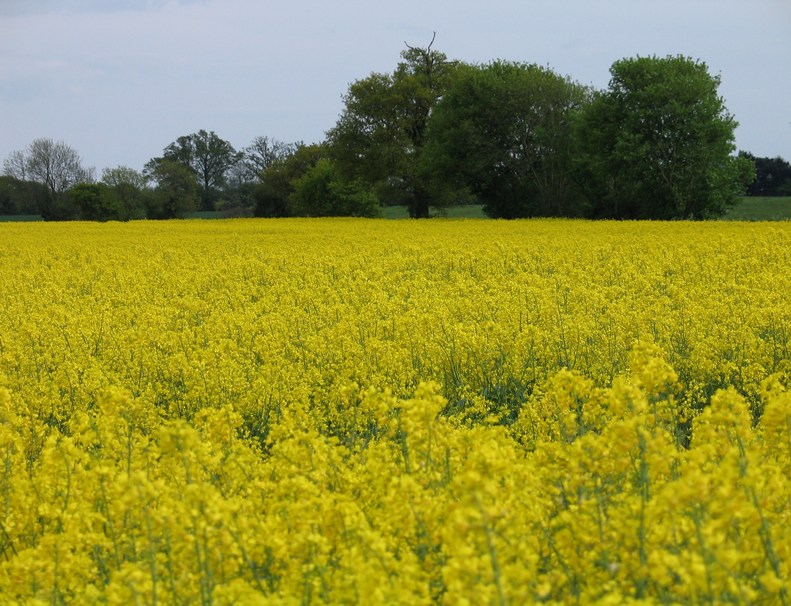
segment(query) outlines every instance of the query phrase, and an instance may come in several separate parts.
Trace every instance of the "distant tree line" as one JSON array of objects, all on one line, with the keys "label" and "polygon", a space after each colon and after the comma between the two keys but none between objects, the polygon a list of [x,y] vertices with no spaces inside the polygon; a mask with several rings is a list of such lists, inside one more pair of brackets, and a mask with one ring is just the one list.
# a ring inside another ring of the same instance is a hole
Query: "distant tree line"
[{"label": "distant tree line", "polygon": [[376,216],[384,205],[406,205],[412,217],[421,218],[449,206],[477,202],[490,217],[573,217],[633,219],[702,219],[721,215],[743,195],[791,195],[791,164],[780,158],[759,158],[745,152],[735,154],[734,131],[737,123],[718,94],[719,77],[710,75],[706,64],[683,56],[626,58],[613,63],[608,89],[596,90],[535,64],[499,61],[476,65],[453,61],[433,48],[434,39],[426,48],[406,47],[393,73],[373,73],[349,85],[340,117],[321,144],[288,143],[260,136],[240,151],[212,131],[203,130],[177,138],[139,171],[126,167],[105,169],[98,180],[93,170],[84,168],[77,152],[63,143],[41,138],[6,159],[0,185],[0,214],[40,214],[46,219],[120,220],[177,218],[197,210],[266,217],[309,216]]},{"label": "distant tree line", "polygon": [[747,196],[791,196],[791,163],[780,157],[769,158],[765,157],[756,157],[747,152],[740,152],[740,155],[753,162],[755,166],[756,178],[747,188]]}]

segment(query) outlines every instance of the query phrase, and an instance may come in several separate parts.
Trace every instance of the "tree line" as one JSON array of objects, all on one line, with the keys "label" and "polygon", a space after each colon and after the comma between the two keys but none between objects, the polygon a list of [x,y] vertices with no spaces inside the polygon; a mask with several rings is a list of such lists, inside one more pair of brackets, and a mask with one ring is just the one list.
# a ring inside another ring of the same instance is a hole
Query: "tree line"
[{"label": "tree line", "polygon": [[261,136],[239,151],[214,132],[203,130],[177,138],[139,171],[124,166],[104,170],[100,178],[83,166],[78,153],[64,143],[38,138],[26,150],[14,152],[6,160],[0,186],[0,214],[40,214],[46,219],[124,220],[142,218],[175,218],[197,209],[266,217],[307,216],[376,216],[383,205],[406,205],[412,218],[428,217],[435,210],[458,204],[479,203],[490,217],[575,217],[633,219],[703,219],[721,215],[743,195],[791,195],[791,166],[784,159],[757,158],[746,152],[735,154],[734,133],[737,123],[718,94],[720,78],[709,73],[705,63],[681,56],[624,58],[612,64],[609,87],[599,91],[539,65],[498,60],[474,65],[452,60],[433,48],[434,39],[426,48],[407,46],[392,73],[373,73],[349,85],[341,115],[320,144],[288,143]]}]

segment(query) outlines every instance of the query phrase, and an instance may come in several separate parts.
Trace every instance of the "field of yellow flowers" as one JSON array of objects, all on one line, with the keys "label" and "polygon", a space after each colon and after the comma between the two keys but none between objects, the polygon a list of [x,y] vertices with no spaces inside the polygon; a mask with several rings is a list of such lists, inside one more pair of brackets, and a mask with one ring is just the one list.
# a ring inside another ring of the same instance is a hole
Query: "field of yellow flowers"
[{"label": "field of yellow flowers", "polygon": [[0,224],[0,603],[41,604],[789,604],[791,524],[791,223],[596,223],[554,220],[520,221],[229,220],[115,224]]}]

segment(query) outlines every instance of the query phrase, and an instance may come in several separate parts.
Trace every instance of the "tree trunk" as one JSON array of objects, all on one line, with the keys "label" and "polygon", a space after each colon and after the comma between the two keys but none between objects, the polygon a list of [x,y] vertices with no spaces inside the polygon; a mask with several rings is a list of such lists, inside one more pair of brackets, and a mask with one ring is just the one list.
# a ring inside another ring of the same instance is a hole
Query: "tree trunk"
[{"label": "tree trunk", "polygon": [[409,206],[409,213],[411,218],[429,218],[430,197],[426,191],[421,188],[416,188]]}]

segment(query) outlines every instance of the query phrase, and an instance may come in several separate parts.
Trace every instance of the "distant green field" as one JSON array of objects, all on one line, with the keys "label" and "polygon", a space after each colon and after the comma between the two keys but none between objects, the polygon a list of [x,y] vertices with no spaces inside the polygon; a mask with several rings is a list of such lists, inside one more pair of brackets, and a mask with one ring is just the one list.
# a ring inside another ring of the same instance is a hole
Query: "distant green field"
[{"label": "distant green field", "polygon": [[[462,206],[452,207],[441,213],[432,210],[432,216],[436,216],[459,219],[462,218],[486,218],[481,205],[466,205]],[[405,219],[410,218],[406,206],[387,206],[382,208],[382,217],[386,219]]]},{"label": "distant green field", "polygon": [[791,197],[744,197],[741,202],[727,212],[723,218],[724,220],[745,221],[768,221],[791,220]]},{"label": "distant green field", "polygon": [[[723,220],[740,221],[768,221],[791,220],[791,197],[745,197],[724,215]],[[449,218],[486,218],[481,205],[466,205],[447,209],[445,216]],[[384,218],[393,219],[409,218],[406,207],[397,206],[382,208]]]},{"label": "distant green field", "polygon": [[43,218],[39,215],[0,215],[0,222],[24,222],[39,221],[43,221]]},{"label": "distant green field", "polygon": [[221,218],[221,213],[218,211],[193,211],[185,214],[185,218],[190,219],[217,219]]},{"label": "distant green field", "polygon": [[[739,221],[768,221],[791,220],[791,197],[743,197],[740,202],[726,213],[722,220]],[[437,216],[446,216],[450,218],[486,218],[481,205],[466,205],[447,209],[446,214]],[[383,217],[389,219],[404,219],[409,217],[405,206],[383,207]]]}]

